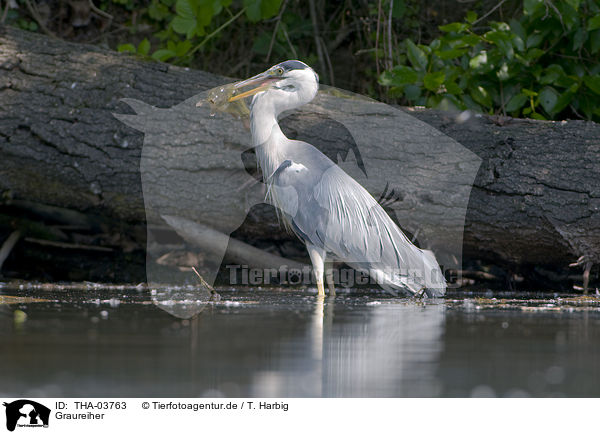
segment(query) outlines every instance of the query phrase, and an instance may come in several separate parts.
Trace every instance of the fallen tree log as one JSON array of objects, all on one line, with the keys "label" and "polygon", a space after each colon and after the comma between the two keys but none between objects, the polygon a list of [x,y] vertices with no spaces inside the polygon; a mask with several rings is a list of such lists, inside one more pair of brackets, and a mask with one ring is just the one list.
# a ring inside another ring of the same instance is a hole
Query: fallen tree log
[{"label": "fallen tree log", "polygon": [[[134,129],[134,118],[117,120],[112,113],[132,114],[121,100],[128,97],[138,115],[149,107],[192,106],[191,97],[230,80],[204,72],[141,60],[88,45],[77,45],[2,26],[0,36],[0,213],[17,218],[39,214],[39,210],[49,206],[66,211],[50,221],[55,225],[98,227],[112,235],[99,242],[103,245],[130,243],[145,245],[146,208],[143,193],[143,135]],[[450,137],[482,159],[465,213],[464,254],[468,257],[519,265],[546,265],[563,269],[583,255],[585,263],[600,263],[600,125],[582,121],[548,122],[474,116],[465,121],[451,114],[430,110],[407,110],[414,121],[406,127],[419,142],[418,133],[426,123],[448,136],[434,136],[442,143]],[[281,121],[285,133],[312,143],[324,142],[331,156],[347,157],[353,149],[359,170],[362,156],[368,155],[392,166],[404,156],[390,156],[378,143],[363,143],[361,153],[347,143],[354,139],[345,126],[325,115],[328,104],[349,102],[332,92],[308,108]],[[199,144],[217,143],[240,155],[251,179],[252,156],[248,153],[248,135],[233,118],[214,118],[208,137],[190,139],[189,135],[197,131],[171,130],[169,139],[188,160],[168,160],[174,168],[195,173],[196,178],[230,179],[234,168],[217,153],[206,163],[193,158]],[[293,239],[281,230],[272,210],[265,206],[255,206],[234,235],[251,243]],[[219,223],[239,221],[239,215],[228,215],[229,203],[209,200],[201,204],[187,204],[186,197],[193,186],[181,185],[181,202],[192,211],[200,205],[219,229]],[[429,197],[422,192],[411,197],[396,187],[396,212],[409,216],[411,208],[445,206],[437,196]],[[149,185],[159,185],[169,174],[153,170],[146,179]],[[182,126],[205,122],[194,113]],[[370,189],[374,195],[381,195],[387,188],[384,184]],[[415,235],[420,230],[405,224],[404,228]],[[151,224],[162,224],[152,216]],[[146,102],[138,106],[131,99]],[[13,232],[5,226],[6,235]],[[166,109],[159,116],[168,116]]]}]

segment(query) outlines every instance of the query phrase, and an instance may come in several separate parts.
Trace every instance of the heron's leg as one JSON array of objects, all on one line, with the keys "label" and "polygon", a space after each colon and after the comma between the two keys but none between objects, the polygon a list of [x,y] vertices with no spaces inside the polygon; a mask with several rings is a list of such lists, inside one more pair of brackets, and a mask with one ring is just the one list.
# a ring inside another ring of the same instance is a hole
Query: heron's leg
[{"label": "heron's leg", "polygon": [[324,289],[323,279],[324,269],[325,253],[322,249],[318,249],[316,246],[307,243],[307,248],[311,261],[313,265],[313,272],[315,276],[316,281],[318,290],[318,297],[323,298],[325,294]]},{"label": "heron's leg", "polygon": [[329,295],[330,297],[334,297],[336,296],[336,292],[334,284],[333,267],[333,261],[330,260],[325,262],[325,278],[329,291]]}]

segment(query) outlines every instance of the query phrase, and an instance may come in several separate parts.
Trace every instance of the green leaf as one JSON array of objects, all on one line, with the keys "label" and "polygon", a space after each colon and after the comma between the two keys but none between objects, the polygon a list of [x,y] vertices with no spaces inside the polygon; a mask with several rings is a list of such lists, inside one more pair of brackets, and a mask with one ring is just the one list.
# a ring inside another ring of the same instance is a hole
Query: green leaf
[{"label": "green leaf", "polygon": [[169,9],[165,5],[161,3],[157,0],[154,0],[148,8],[148,15],[153,19],[157,21],[163,20],[169,16]]},{"label": "green leaf", "polygon": [[445,71],[436,71],[438,72],[427,73],[424,78],[423,81],[425,88],[431,91],[437,91],[444,81],[445,77]]},{"label": "green leaf", "polygon": [[261,19],[267,19],[272,17],[277,14],[281,5],[281,0],[263,0],[259,3],[261,3]]},{"label": "green leaf", "polygon": [[526,44],[527,48],[537,47],[544,39],[544,35],[541,33],[532,33],[527,37]]},{"label": "green leaf", "polygon": [[419,78],[419,74],[413,69],[404,65],[400,65],[395,67],[392,71],[385,71],[389,73],[389,85],[398,86],[398,87],[403,86],[407,84],[412,84],[417,82]]},{"label": "green leaf", "polygon": [[473,69],[477,69],[487,64],[488,59],[486,50],[482,50],[481,52],[469,60],[469,67]]},{"label": "green leaf", "polygon": [[508,101],[508,102],[505,107],[506,112],[513,112],[520,109],[524,105],[528,102],[529,98],[526,95],[522,94],[518,94],[514,96]]},{"label": "green leaf", "polygon": [[246,15],[248,19],[252,22],[258,22],[261,18],[262,14],[261,9],[261,0],[244,0],[243,3],[246,8]]},{"label": "green leaf", "polygon": [[405,0],[394,0],[392,11],[392,17],[395,18],[400,19],[398,18],[403,18],[407,8],[406,9],[406,4]]},{"label": "green leaf", "polygon": [[181,34],[185,34],[189,40],[193,35],[193,34],[196,29],[197,23],[195,18],[185,18],[177,16],[171,21],[171,25],[174,31]]},{"label": "green leaf", "polygon": [[521,93],[519,93],[511,98],[508,102],[504,108],[505,108],[507,112],[513,112],[518,110],[522,107],[529,101],[529,97],[526,96]]},{"label": "green leaf", "polygon": [[573,100],[577,90],[577,85],[576,86],[567,91],[562,93],[559,97],[554,108],[554,111],[556,114],[559,113],[567,107]]},{"label": "green leaf", "polygon": [[527,15],[534,15],[540,8],[543,4],[543,0],[524,0],[524,13]]},{"label": "green leaf", "polygon": [[556,7],[560,16],[561,23],[567,30],[571,30],[575,24],[579,24],[579,18],[576,10],[566,1],[556,2]]},{"label": "green leaf", "polygon": [[171,58],[176,56],[176,54],[174,51],[166,49],[159,49],[153,53],[151,57],[156,60],[161,61],[165,61]]},{"label": "green leaf", "polygon": [[421,94],[421,89],[419,86],[415,85],[407,85],[404,89],[404,93],[406,97],[409,101],[413,101],[419,98]]},{"label": "green leaf", "polygon": [[510,77],[508,69],[508,66],[506,62],[505,62],[497,69],[496,74],[497,76],[500,81],[505,81],[509,79]]},{"label": "green leaf", "polygon": [[454,44],[452,44],[456,47],[461,46],[465,46],[472,47],[476,45],[481,42],[481,38],[478,36],[470,34],[463,34],[458,38],[454,39]]},{"label": "green leaf", "polygon": [[548,119],[541,114],[536,112],[532,112],[530,117],[537,120],[546,120]]},{"label": "green leaf", "polygon": [[140,42],[137,49],[137,53],[142,55],[146,55],[148,54],[151,47],[149,40],[146,38]]},{"label": "green leaf", "polygon": [[136,53],[136,49],[135,46],[129,43],[125,43],[127,44],[122,44],[118,45],[117,50],[119,52],[125,52]]},{"label": "green leaf", "polygon": [[496,44],[500,49],[502,53],[510,59],[512,59],[514,55],[514,51],[512,43],[510,38],[508,34],[504,32],[498,31],[490,31],[485,34],[486,39],[488,39]]},{"label": "green leaf", "polygon": [[589,39],[591,43],[591,53],[593,54],[597,53],[600,49],[600,29],[596,29],[598,30],[594,30],[589,36]]},{"label": "green leaf", "polygon": [[425,70],[428,64],[428,60],[426,55],[423,50],[415,45],[411,40],[407,38],[405,42],[407,49],[407,54],[410,61],[414,68],[418,70]]},{"label": "green leaf", "polygon": [[553,64],[547,67],[544,71],[544,75],[540,79],[540,84],[549,84],[554,83],[560,78],[566,75],[563,69],[559,64]]},{"label": "green leaf", "polygon": [[176,5],[176,14],[182,18],[194,19],[196,18],[195,9],[194,5],[192,4],[190,0],[177,0]]},{"label": "green leaf", "polygon": [[520,52],[524,51],[525,49],[525,45],[522,38],[521,37],[517,35],[513,35],[511,41],[514,47]]},{"label": "green leaf", "polygon": [[547,86],[542,89],[542,90],[539,94],[540,103],[546,112],[552,115],[553,113],[559,97],[559,95],[554,88]]},{"label": "green leaf", "polygon": [[600,15],[596,15],[588,20],[587,26],[587,30],[590,31],[595,30],[600,28]]},{"label": "green leaf", "polygon": [[584,75],[583,80],[586,86],[594,92],[600,95],[600,74],[595,74],[597,75],[589,76],[585,76]]},{"label": "green leaf", "polygon": [[470,94],[474,101],[481,105],[485,107],[490,107],[492,104],[492,99],[490,95],[481,85],[476,85],[470,88]]},{"label": "green leaf", "polygon": [[459,85],[457,84],[453,81],[446,81],[444,84],[448,93],[454,95],[459,95],[463,92]]},{"label": "green leaf", "polygon": [[587,38],[587,34],[586,30],[582,27],[579,27],[576,31],[573,37],[573,51],[577,51],[581,49],[583,46]]},{"label": "green leaf", "polygon": [[177,57],[182,57],[186,55],[191,48],[192,46],[191,40],[187,39],[185,41],[181,41],[177,43],[175,51]]},{"label": "green leaf", "polygon": [[545,52],[542,50],[538,48],[533,48],[529,50],[528,50],[526,54],[525,55],[527,59],[527,60],[531,61],[536,59],[542,56]]},{"label": "green leaf", "polygon": [[523,40],[527,39],[526,38],[526,33],[523,27],[520,22],[514,19],[511,19],[509,23],[510,27],[511,30],[519,37]]},{"label": "green leaf", "polygon": [[474,11],[468,11],[465,19],[468,23],[472,24],[476,21],[478,16],[476,12]]},{"label": "green leaf", "polygon": [[438,28],[444,32],[464,32],[469,27],[467,24],[458,22],[454,22],[446,25],[438,26],[440,27]]},{"label": "green leaf", "polygon": [[453,59],[459,57],[463,55],[467,52],[467,49],[463,49],[455,48],[456,49],[442,50],[438,51],[435,53],[440,59],[444,60],[448,60]]}]

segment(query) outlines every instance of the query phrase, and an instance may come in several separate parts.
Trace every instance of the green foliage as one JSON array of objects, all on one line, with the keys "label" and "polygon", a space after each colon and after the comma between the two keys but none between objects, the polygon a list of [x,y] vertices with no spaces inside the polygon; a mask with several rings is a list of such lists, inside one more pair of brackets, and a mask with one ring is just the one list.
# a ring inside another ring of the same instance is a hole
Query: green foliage
[{"label": "green foliage", "polygon": [[[136,49],[132,43],[118,45],[118,51],[125,51],[144,56],[149,55],[156,60],[189,64],[191,56],[226,27],[242,16],[252,23],[271,18],[278,13],[282,0],[243,0],[242,4],[237,4],[237,10],[232,11],[232,0],[152,0],[147,8],[142,11],[142,19],[146,21],[157,30],[153,35],[154,43],[151,48],[150,42],[146,39],[142,41],[144,45]],[[126,6],[133,0],[111,0],[120,3]]]},{"label": "green foliage", "polygon": [[502,113],[539,119],[553,119],[577,116],[600,121],[600,7],[595,0],[568,0],[560,2],[545,0],[524,0],[522,17],[507,22],[492,22],[483,30],[477,26],[477,14],[468,12],[464,21],[439,26],[443,34],[426,45],[418,45],[408,38],[401,46],[400,58],[406,61],[380,74],[379,83],[388,88],[391,95],[401,96],[407,103],[432,107],[466,109],[493,114]]}]

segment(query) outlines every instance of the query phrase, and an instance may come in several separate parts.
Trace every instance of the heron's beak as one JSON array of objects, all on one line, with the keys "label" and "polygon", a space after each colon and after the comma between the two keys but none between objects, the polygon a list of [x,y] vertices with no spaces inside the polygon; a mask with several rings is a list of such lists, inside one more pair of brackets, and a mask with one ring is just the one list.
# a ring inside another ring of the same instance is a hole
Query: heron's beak
[{"label": "heron's beak", "polygon": [[255,94],[269,89],[273,82],[277,81],[282,78],[278,76],[274,76],[267,72],[262,73],[248,79],[235,83],[234,86],[235,89],[240,89],[249,86],[255,86],[251,89],[246,91],[239,94],[233,96],[229,98],[228,102],[232,102]]}]

